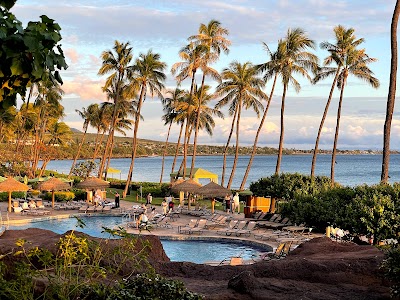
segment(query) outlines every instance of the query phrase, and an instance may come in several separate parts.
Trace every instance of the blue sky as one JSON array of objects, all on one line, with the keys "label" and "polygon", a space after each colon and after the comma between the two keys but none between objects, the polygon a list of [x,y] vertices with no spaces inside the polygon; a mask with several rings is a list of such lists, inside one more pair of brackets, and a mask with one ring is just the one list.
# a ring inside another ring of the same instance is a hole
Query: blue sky
[{"label": "blue sky", "polygon": [[[267,61],[267,55],[262,46],[262,41],[274,49],[278,40],[284,36],[288,28],[301,27],[318,45],[323,41],[332,41],[334,25],[341,25],[354,28],[356,36],[365,39],[363,46],[371,57],[377,58],[378,62],[371,64],[371,68],[382,85],[376,90],[351,77],[345,92],[338,149],[381,149],[390,65],[390,24],[395,0],[229,0],[225,1],[209,0],[156,0],[138,1],[132,0],[90,1],[19,0],[12,10],[22,22],[38,19],[40,15],[45,14],[59,23],[62,29],[62,44],[69,66],[62,74],[65,94],[63,102],[66,114],[64,121],[73,128],[82,129],[82,121],[75,111],[92,103],[106,101],[101,89],[106,77],[99,77],[97,73],[101,65],[100,55],[102,51],[112,49],[115,40],[132,43],[135,56],[150,49],[159,53],[168,66],[167,88],[174,89],[177,84],[169,71],[173,63],[179,61],[178,50],[187,43],[187,37],[196,33],[200,24],[216,18],[230,31],[229,38],[232,42],[229,55],[223,55],[214,68],[220,71],[234,60],[257,64]],[[285,148],[312,149],[329,90],[332,78],[313,86],[305,80],[299,79],[303,88],[297,95],[292,88],[288,90],[285,123]],[[159,99],[147,99],[143,109],[144,121],[140,124],[139,137],[163,141],[168,133],[161,120],[162,108]],[[270,110],[259,141],[259,145],[277,147],[279,136],[279,114],[282,88],[278,87],[275,91]],[[200,144],[223,144],[228,136],[231,120],[227,114],[225,119],[217,119],[213,137],[201,132]],[[332,147],[336,118],[337,103],[339,92],[335,91],[334,98],[323,132],[321,148],[328,149]],[[259,123],[254,113],[249,111],[242,116],[240,141],[242,145],[251,145]],[[392,148],[400,149],[400,121],[396,120],[399,115],[396,109],[392,135]],[[321,60],[328,55],[319,48],[314,51]],[[176,141],[179,129],[174,127],[170,141]],[[265,90],[269,95],[270,83]],[[213,87],[216,83],[209,82]]]}]

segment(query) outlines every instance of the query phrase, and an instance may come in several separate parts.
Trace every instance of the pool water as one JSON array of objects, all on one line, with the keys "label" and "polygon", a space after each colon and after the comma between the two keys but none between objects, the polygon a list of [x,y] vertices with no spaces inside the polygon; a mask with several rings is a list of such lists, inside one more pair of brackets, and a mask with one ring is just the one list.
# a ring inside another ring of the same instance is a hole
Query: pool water
[{"label": "pool water", "polygon": [[74,230],[85,233],[93,237],[110,238],[110,234],[103,232],[105,230],[101,227],[104,227],[112,229],[126,221],[126,219],[124,220],[120,217],[94,216],[96,217],[79,217],[80,220],[85,223],[83,228],[79,227],[78,222],[76,218],[54,219],[44,221],[34,222],[26,224],[20,225],[13,225],[8,228],[14,230],[20,230],[30,228],[37,228],[50,230],[58,234],[62,234],[69,230]]},{"label": "pool water", "polygon": [[245,245],[242,243],[229,242],[192,240],[161,240],[164,250],[171,261],[182,261],[193,262],[201,265],[207,261],[215,261],[220,262],[231,257],[241,256],[244,259],[251,259],[252,256],[258,256],[261,252],[265,252],[266,250],[261,248]]},{"label": "pool water", "polygon": [[[186,261],[201,264],[207,261],[221,261],[229,258],[233,256],[240,256],[245,259],[249,259],[253,256],[266,251],[265,249],[244,245],[243,243],[195,240],[168,240],[160,238],[165,252],[171,261]],[[10,230],[20,230],[30,228],[38,228],[50,230],[59,234],[62,234],[69,230],[75,230],[86,233],[91,236],[105,238],[114,238],[109,233],[105,233],[103,227],[112,229],[127,221],[121,217],[111,216],[94,216],[90,217],[86,216],[78,218],[86,224],[83,228],[78,226],[78,222],[76,218],[54,219],[36,222],[20,225],[14,225],[9,227]]]}]

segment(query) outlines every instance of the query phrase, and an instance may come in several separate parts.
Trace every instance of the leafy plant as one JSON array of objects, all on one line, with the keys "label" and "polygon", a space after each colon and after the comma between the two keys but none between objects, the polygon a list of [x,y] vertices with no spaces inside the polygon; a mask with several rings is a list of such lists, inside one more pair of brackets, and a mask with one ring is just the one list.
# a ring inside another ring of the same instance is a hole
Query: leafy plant
[{"label": "leafy plant", "polygon": [[386,257],[381,266],[385,273],[385,277],[391,282],[391,294],[393,298],[397,299],[400,295],[400,249],[398,245],[393,245],[386,253]]},{"label": "leafy plant", "polygon": [[58,43],[61,41],[60,26],[51,19],[44,15],[39,18],[42,20],[35,22],[29,22],[25,29],[20,21],[14,15],[7,10],[14,5],[13,1],[0,1],[0,41],[0,61],[2,62],[0,66],[0,106],[6,108],[16,104],[16,98],[18,94],[24,99],[28,87],[37,82],[41,81],[45,76],[49,76],[50,80],[58,82],[62,84],[62,80],[58,70],[67,69],[63,51]]}]

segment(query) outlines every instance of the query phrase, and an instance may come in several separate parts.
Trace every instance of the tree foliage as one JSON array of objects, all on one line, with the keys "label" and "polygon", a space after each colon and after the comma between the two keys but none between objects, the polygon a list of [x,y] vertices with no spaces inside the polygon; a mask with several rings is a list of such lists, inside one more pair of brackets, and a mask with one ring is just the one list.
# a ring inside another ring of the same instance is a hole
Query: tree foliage
[{"label": "tree foliage", "polygon": [[7,9],[13,5],[12,1],[0,1],[0,68],[0,105],[5,108],[16,104],[16,98],[18,94],[24,99],[27,90],[33,83],[40,82],[49,73],[50,81],[62,83],[62,81],[59,71],[68,67],[65,61],[64,53],[59,43],[62,38],[60,33],[61,27],[53,20],[44,15],[40,16],[40,21],[30,21],[24,29],[21,22]]}]

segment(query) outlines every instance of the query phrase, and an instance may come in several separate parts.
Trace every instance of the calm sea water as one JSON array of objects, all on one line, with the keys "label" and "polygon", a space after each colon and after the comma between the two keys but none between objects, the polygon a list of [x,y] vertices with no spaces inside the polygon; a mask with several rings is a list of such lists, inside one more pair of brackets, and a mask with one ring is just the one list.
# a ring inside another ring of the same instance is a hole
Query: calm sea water
[{"label": "calm sea water", "polygon": [[[337,163],[335,169],[335,180],[344,185],[353,186],[363,184],[374,184],[379,183],[381,170],[382,155],[338,155],[336,159]],[[136,158],[133,175],[133,181],[159,182],[160,178],[162,157],[144,157],[142,158]],[[258,180],[263,177],[267,177],[274,174],[277,156],[255,156],[252,166],[246,185],[247,188],[250,183]],[[281,171],[284,172],[309,174],[310,170],[312,155],[288,155],[282,157]],[[218,174],[220,183],[221,179],[223,156],[196,156],[196,167],[202,168],[214,173]],[[109,177],[125,179],[129,170],[130,159],[126,158],[112,159],[111,163],[111,167],[121,170],[121,174],[109,174]],[[232,188],[239,188],[249,160],[249,156],[240,156],[238,161],[234,179],[232,184]],[[389,171],[391,183],[400,181],[400,154],[391,155],[390,169]],[[321,175],[330,176],[330,155],[319,155],[317,159],[316,174]],[[72,164],[72,160],[60,160],[56,161],[51,161],[48,165],[46,169],[68,174],[70,168]],[[174,157],[170,156],[165,158],[165,164],[163,182],[169,182],[169,175]],[[225,176],[225,184],[229,178],[234,156],[227,157],[227,170]],[[182,158],[178,158],[178,166]],[[190,167],[190,158],[188,164]]]}]

